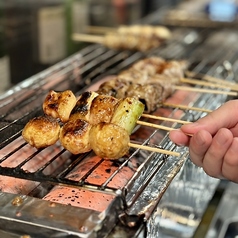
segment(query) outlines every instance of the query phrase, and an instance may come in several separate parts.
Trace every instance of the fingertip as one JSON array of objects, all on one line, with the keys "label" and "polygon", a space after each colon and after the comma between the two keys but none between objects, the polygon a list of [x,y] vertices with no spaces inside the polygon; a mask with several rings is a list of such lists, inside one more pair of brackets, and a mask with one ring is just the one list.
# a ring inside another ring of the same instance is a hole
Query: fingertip
[{"label": "fingertip", "polygon": [[196,122],[191,123],[182,125],[180,129],[181,129],[182,132],[190,134],[193,134],[200,130],[202,127],[202,125]]},{"label": "fingertip", "polygon": [[170,140],[176,144],[180,146],[184,146],[188,145],[189,139],[189,137],[183,133],[180,129],[178,129],[170,131],[169,136]]}]

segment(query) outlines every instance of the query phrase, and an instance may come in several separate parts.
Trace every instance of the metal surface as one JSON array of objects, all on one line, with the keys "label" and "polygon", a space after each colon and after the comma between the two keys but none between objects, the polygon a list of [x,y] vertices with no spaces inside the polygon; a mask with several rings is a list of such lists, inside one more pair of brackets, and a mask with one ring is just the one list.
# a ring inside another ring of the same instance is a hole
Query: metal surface
[{"label": "metal surface", "polygon": [[207,231],[204,237],[209,238],[216,238],[214,237],[223,238],[235,237],[238,235],[237,226],[238,217],[237,202],[238,195],[237,190],[237,184],[225,181],[224,180],[221,189],[223,189],[223,192],[220,203],[218,205],[214,215],[211,222],[210,222],[208,226]]},{"label": "metal surface", "polygon": [[[137,60],[153,55],[160,56],[169,59],[188,59],[190,64],[189,69],[197,73],[209,74],[229,80],[237,80],[233,77],[237,71],[237,56],[238,52],[235,43],[238,39],[237,33],[226,30],[227,41],[222,41],[223,31],[210,31],[205,29],[173,28],[173,39],[166,45],[145,54],[139,52],[117,51],[109,50],[99,45],[92,45],[51,68],[19,84],[1,96],[0,145],[1,151],[0,166],[0,175],[19,178],[35,183],[27,194],[15,194],[1,193],[0,228],[10,235],[16,234],[38,236],[35,231],[40,232],[39,237],[105,237],[111,233],[111,237],[115,237],[118,233],[117,226],[120,231],[130,228],[139,238],[138,226],[143,231],[147,225],[148,235],[143,232],[143,236],[155,237],[153,231],[159,231],[161,236],[167,234],[169,229],[169,235],[178,235],[176,228],[171,222],[176,217],[182,219],[186,224],[179,224],[179,229],[183,229],[184,233],[179,233],[183,238],[185,233],[192,235],[201,218],[201,216],[215,189],[217,181],[210,178],[188,161],[188,150],[174,145],[168,138],[168,134],[159,130],[154,130],[144,139],[140,133],[140,129],[136,131],[136,140],[148,145],[179,152],[179,157],[168,156],[141,150],[131,150],[129,156],[114,164],[117,168],[114,173],[108,175],[103,184],[89,183],[87,179],[96,168],[95,166],[82,178],[76,181],[66,178],[67,174],[94,153],[90,153],[82,155],[73,156],[58,145],[40,151],[30,150],[28,145],[20,138],[21,131],[27,121],[34,116],[42,114],[42,102],[49,89],[60,90],[70,89],[78,96],[93,83],[108,75],[115,74],[128,67]],[[107,209],[101,212],[48,202],[40,199],[56,184],[78,188],[100,193],[110,194],[114,197]],[[199,94],[191,101],[189,97],[183,99],[184,104],[213,110],[229,99],[226,95],[215,95],[209,94]],[[133,175],[122,188],[112,187],[109,183],[124,167],[129,167],[134,171]],[[38,158],[43,154],[50,158],[34,171],[23,169],[32,161]],[[207,113],[187,110],[182,113],[182,119],[193,121],[205,115]],[[15,155],[22,155],[23,161],[16,167],[7,167],[3,165]],[[168,230],[160,220],[164,217],[160,215],[162,210],[166,213],[165,218],[169,221],[170,226]],[[62,166],[56,167],[52,173],[47,172],[52,165],[62,159]],[[163,122],[162,124],[177,128],[178,124]],[[200,197],[202,193],[206,195],[203,199],[192,200],[195,197]],[[175,108],[170,114],[171,118],[179,110]],[[127,237],[133,237],[130,232]],[[14,201],[18,201],[17,206]]]}]

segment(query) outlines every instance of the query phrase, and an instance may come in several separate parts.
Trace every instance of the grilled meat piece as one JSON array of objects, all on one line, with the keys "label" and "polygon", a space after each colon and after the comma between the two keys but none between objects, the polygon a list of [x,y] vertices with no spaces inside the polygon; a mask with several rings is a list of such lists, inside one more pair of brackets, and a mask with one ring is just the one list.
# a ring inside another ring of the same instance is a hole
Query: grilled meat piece
[{"label": "grilled meat piece", "polygon": [[134,69],[134,70],[143,71],[146,76],[147,74],[147,83],[150,83],[151,79],[154,83],[157,80],[164,81],[162,80],[170,81],[174,84],[180,84],[180,79],[184,77],[184,72],[188,65],[187,61],[182,60],[178,61],[175,60],[167,61],[162,58],[158,57],[152,57],[141,60],[134,64],[132,66],[129,70]]},{"label": "grilled meat piece", "polygon": [[134,64],[127,70],[122,71],[117,77],[115,77],[109,81],[105,82],[99,86],[98,93],[103,94],[111,95],[117,98],[135,97],[145,104],[145,112],[149,113],[153,111],[161,105],[174,91],[174,85],[180,84],[180,79],[184,77],[184,71],[188,66],[186,61],[167,61],[162,58],[158,57],[152,57],[141,60]]},{"label": "grilled meat piece", "polygon": [[77,100],[75,96],[72,91],[68,90],[67,90],[63,92],[55,92],[52,89],[46,97],[43,104],[43,110],[45,114],[54,118],[60,119],[63,122],[67,122],[69,118],[71,112],[75,105]]},{"label": "grilled meat piece", "polygon": [[92,126],[87,122],[83,120],[79,119],[74,119],[76,120],[70,120],[66,123],[63,126],[60,131],[59,138],[62,145],[62,146],[73,154],[85,153],[91,150],[91,147],[89,141],[89,132]]},{"label": "grilled meat piece", "polygon": [[145,37],[150,38],[153,36],[155,36],[161,39],[168,39],[171,37],[171,33],[168,28],[161,26],[142,25],[133,25],[129,26],[120,26],[117,31],[119,34],[124,35],[130,34],[133,35],[138,36],[142,35]]},{"label": "grilled meat piece", "polygon": [[138,50],[144,52],[149,50],[160,46],[162,42],[169,39],[171,35],[169,30],[167,28],[163,27],[157,27],[146,25],[141,26],[137,25],[132,25],[134,26],[123,26],[118,29],[118,31],[112,32],[107,33],[104,38],[104,45],[109,48],[116,49]]},{"label": "grilled meat piece", "polygon": [[34,147],[39,148],[44,148],[51,145],[55,144],[59,137],[60,127],[57,121],[53,118],[46,116],[40,116],[30,120],[25,126],[22,132],[23,137],[28,143]]},{"label": "grilled meat piece", "polygon": [[143,85],[139,84],[133,84],[129,87],[127,92],[125,96],[128,97],[135,97],[145,105],[145,112],[152,112],[162,105],[165,100],[168,96],[172,94],[172,87],[168,87],[166,88],[157,83],[158,84],[147,84]]},{"label": "grilled meat piece", "polygon": [[93,125],[97,124],[101,122],[110,122],[112,116],[115,109],[116,108],[119,101],[114,97],[107,95],[99,95],[98,93],[94,92],[84,92],[79,98],[76,104],[76,105],[72,111],[70,116],[70,120],[79,119],[85,120],[86,121]]},{"label": "grilled meat piece", "polygon": [[90,91],[89,91],[82,93],[78,99],[76,103],[76,104],[71,112],[69,119],[70,120],[81,119],[87,121],[89,121],[90,114],[90,110],[91,104],[93,100],[98,94],[94,92]]},{"label": "grilled meat piece", "polygon": [[97,92],[100,94],[112,95],[118,99],[128,97],[132,97],[136,98],[142,102],[145,106],[145,112],[151,112],[153,111],[161,105],[167,97],[171,95],[173,91],[173,88],[169,81],[163,83],[163,85],[162,85],[158,82],[154,83],[154,82],[144,84],[134,83],[131,81],[123,80],[116,77],[116,78],[113,79],[109,81],[103,83],[99,88]]},{"label": "grilled meat piece", "polygon": [[140,70],[140,71],[136,69],[130,68],[130,69],[123,71],[118,75],[118,80],[123,80],[127,81],[134,82],[141,84],[146,84],[148,80],[148,75],[146,71],[144,71]]},{"label": "grilled meat piece", "polygon": [[148,58],[147,58],[140,60],[132,65],[131,69],[138,70],[138,71],[142,71],[147,75],[151,76],[157,74],[158,72],[158,66],[165,63],[165,60],[163,58],[159,57],[150,57]]},{"label": "grilled meat piece", "polygon": [[119,100],[114,97],[107,95],[98,95],[98,96],[94,98],[91,104],[90,110],[89,121],[90,124],[95,125],[101,122],[104,122],[109,123],[118,104]]},{"label": "grilled meat piece", "polygon": [[129,150],[129,146],[130,138],[128,132],[123,128],[117,125],[110,123],[99,123],[99,124],[92,126],[91,130],[90,131],[89,142],[95,154],[103,158],[108,159],[117,159],[123,157]]},{"label": "grilled meat piece", "polygon": [[105,95],[109,95],[115,97],[119,99],[120,98],[124,98],[126,93],[128,89],[132,83],[132,82],[125,80],[120,79],[117,77],[115,77],[111,79],[110,80],[105,82],[100,85],[97,91],[98,94]]}]

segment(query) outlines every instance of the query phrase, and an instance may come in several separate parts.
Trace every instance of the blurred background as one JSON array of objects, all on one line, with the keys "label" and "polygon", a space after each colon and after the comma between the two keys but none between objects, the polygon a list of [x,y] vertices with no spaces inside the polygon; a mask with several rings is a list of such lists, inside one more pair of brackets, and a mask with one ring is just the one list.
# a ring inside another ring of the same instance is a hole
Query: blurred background
[{"label": "blurred background", "polygon": [[[221,17],[221,13],[224,13],[224,7],[217,3],[223,1],[203,1],[190,0],[185,1],[177,0],[43,0],[39,1],[29,0],[9,0],[0,2],[0,63],[1,91],[6,89],[54,64],[79,50],[84,47],[85,43],[74,43],[71,38],[72,33],[78,33],[87,32],[88,26],[100,26],[115,27],[122,24],[131,24],[153,12],[161,8],[168,10],[175,9],[186,9],[182,13],[175,15],[183,18],[188,12],[199,14],[209,14],[208,6],[215,3],[215,11],[218,15],[214,15],[214,19]],[[234,4],[234,0],[228,0],[229,5]],[[228,12],[233,10],[228,7]],[[175,16],[172,11],[172,18]]]}]

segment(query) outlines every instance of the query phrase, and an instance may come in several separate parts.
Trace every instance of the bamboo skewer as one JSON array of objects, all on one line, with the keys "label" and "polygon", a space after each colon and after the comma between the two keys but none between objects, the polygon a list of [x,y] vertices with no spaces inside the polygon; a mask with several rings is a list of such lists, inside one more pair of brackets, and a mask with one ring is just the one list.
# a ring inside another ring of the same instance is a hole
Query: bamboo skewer
[{"label": "bamboo skewer", "polygon": [[75,41],[80,41],[92,43],[96,43],[103,44],[104,42],[105,37],[103,36],[95,35],[85,34],[75,33],[73,34],[72,35],[72,39]]},{"label": "bamboo skewer", "polygon": [[187,124],[191,122],[172,118],[163,117],[154,115],[146,114],[142,114],[142,117],[153,119],[165,121],[176,122],[176,123]]},{"label": "bamboo skewer", "polygon": [[170,127],[169,127],[156,124],[142,121],[137,121],[137,124],[151,127],[164,130],[169,131],[171,131],[175,129]]},{"label": "bamboo skewer", "polygon": [[142,145],[132,143],[128,142],[130,143],[128,145],[133,148],[141,149],[150,151],[158,153],[167,154],[167,155],[178,156],[176,157],[180,156],[180,153],[172,151],[161,149],[153,147]]},{"label": "bamboo skewer", "polygon": [[217,84],[219,84],[217,83],[225,85],[229,86],[233,86],[238,87],[238,84],[233,82],[227,81],[223,79],[218,78],[208,75],[200,73],[190,72],[192,71],[186,71],[186,74],[190,76],[191,77],[195,77],[197,75],[201,75],[202,79],[206,80],[207,81],[213,82]]},{"label": "bamboo skewer", "polygon": [[179,108],[185,110],[192,110],[196,111],[205,112],[209,113],[212,112],[211,110],[203,108],[194,107],[190,107],[185,105],[177,104],[163,103],[164,106],[168,107]]},{"label": "bamboo skewer", "polygon": [[[137,121],[137,124],[151,127],[158,129],[167,130],[165,131],[170,131],[177,130],[177,128],[168,127],[164,126],[151,123],[141,121]],[[185,135],[192,136],[192,134],[188,134],[188,133]],[[192,122],[187,122],[190,123]]]},{"label": "bamboo skewer", "polygon": [[175,89],[180,90],[190,91],[197,92],[205,93],[220,94],[232,96],[237,96],[238,94],[237,92],[226,91],[218,90],[207,89],[201,88],[196,88],[181,86],[174,86]]},{"label": "bamboo skewer", "polygon": [[187,83],[191,84],[205,86],[210,87],[214,87],[219,88],[226,89],[228,88],[235,91],[238,91],[238,84],[237,86],[235,85],[230,85],[220,84],[208,82],[206,82],[199,80],[187,78],[183,78],[179,81],[183,83]]}]

